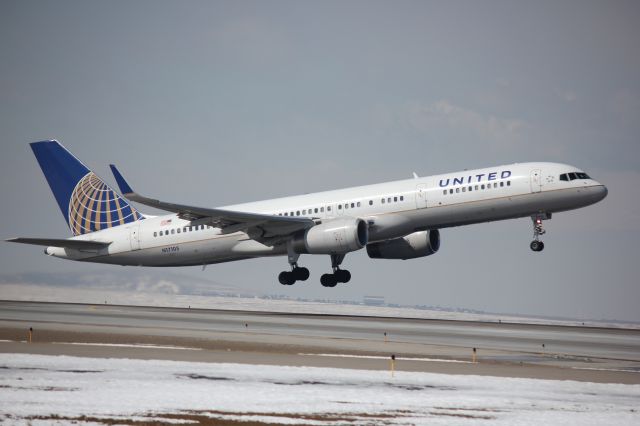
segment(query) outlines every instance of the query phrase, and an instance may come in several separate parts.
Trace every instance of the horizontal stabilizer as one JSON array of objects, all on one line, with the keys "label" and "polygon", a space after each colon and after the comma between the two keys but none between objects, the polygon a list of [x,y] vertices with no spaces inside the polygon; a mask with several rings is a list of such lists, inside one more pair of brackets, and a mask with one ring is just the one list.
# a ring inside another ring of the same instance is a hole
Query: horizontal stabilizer
[{"label": "horizontal stabilizer", "polygon": [[107,247],[112,242],[105,242],[81,240],[67,239],[36,238],[35,238],[12,238],[5,241],[19,243],[36,245],[57,247],[81,250],[96,250]]}]

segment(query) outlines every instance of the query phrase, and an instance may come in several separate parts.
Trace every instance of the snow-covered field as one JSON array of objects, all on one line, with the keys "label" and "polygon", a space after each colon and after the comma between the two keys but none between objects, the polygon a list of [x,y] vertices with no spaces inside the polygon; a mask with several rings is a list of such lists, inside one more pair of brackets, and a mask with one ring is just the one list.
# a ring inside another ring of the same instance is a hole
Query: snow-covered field
[{"label": "snow-covered field", "polygon": [[6,424],[69,424],[82,416],[95,424],[96,419],[119,419],[124,423],[139,419],[175,422],[191,413],[225,421],[248,420],[287,424],[386,424],[473,425],[480,424],[529,425],[553,424],[580,425],[640,425],[640,385],[601,384],[580,382],[398,372],[392,378],[389,372],[339,369],[116,359],[103,359],[15,354],[0,354],[0,421]]}]

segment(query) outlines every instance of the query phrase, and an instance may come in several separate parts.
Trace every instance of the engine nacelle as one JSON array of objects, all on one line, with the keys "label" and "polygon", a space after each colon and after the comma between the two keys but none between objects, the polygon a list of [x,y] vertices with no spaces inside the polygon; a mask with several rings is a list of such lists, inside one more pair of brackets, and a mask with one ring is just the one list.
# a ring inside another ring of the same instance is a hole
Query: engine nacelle
[{"label": "engine nacelle", "polygon": [[422,257],[431,255],[437,252],[440,246],[440,235],[439,230],[435,230],[415,232],[404,237],[376,243],[367,244],[367,252],[369,257],[377,259],[400,259],[404,260]]},{"label": "engine nacelle", "polygon": [[362,248],[366,246],[368,242],[368,225],[364,220],[350,217],[348,218],[339,218],[326,221],[296,235],[293,241],[293,248],[296,253],[321,254],[345,254]]}]

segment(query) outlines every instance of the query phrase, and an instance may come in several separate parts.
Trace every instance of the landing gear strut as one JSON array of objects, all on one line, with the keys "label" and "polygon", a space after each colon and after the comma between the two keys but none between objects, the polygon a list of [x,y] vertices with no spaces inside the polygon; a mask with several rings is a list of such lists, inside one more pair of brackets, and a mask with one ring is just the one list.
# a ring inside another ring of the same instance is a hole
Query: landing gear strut
[{"label": "landing gear strut", "polygon": [[533,236],[534,240],[530,243],[530,247],[532,251],[539,252],[544,249],[544,243],[540,240],[540,236],[545,234],[546,232],[543,227],[543,219],[551,219],[551,213],[546,213],[544,214],[540,214],[532,215],[533,227]]},{"label": "landing gear strut", "polygon": [[348,270],[340,269],[339,266],[345,258],[344,254],[339,255],[331,255],[331,260],[333,272],[332,274],[323,274],[321,277],[321,284],[325,287],[335,287],[339,283],[345,283],[349,282],[351,278],[351,274]]},{"label": "landing gear strut", "polygon": [[284,271],[279,274],[278,278],[280,283],[284,285],[293,285],[297,281],[305,281],[309,278],[310,274],[309,270],[305,267],[298,267],[297,261],[300,255],[296,253],[291,249],[288,249],[288,260],[290,265],[292,269],[291,271]]}]

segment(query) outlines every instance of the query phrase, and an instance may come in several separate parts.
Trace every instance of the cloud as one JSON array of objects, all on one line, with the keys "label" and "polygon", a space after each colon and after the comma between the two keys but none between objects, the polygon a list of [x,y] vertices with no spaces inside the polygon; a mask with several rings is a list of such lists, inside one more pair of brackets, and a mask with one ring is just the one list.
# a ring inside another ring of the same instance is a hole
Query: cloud
[{"label": "cloud", "polygon": [[265,18],[245,16],[229,20],[219,27],[212,30],[209,37],[204,38],[217,47],[218,51],[224,52],[227,56],[252,63],[269,63],[282,61],[289,53],[292,47],[290,39],[282,28]]},{"label": "cloud", "polygon": [[464,134],[470,133],[475,139],[481,139],[483,143],[497,144],[503,147],[508,144],[521,141],[528,126],[524,120],[507,118],[481,112],[455,104],[447,100],[441,100],[430,103],[415,101],[396,107],[380,104],[375,105],[369,112],[371,120],[377,128],[391,129],[398,128],[405,131],[414,132],[431,137],[437,134],[457,132]]},{"label": "cloud", "polygon": [[566,90],[557,90],[556,92],[557,96],[561,98],[564,102],[571,103],[576,101],[578,97],[577,96],[574,92]]},{"label": "cloud", "polygon": [[409,125],[422,132],[429,132],[435,127],[444,126],[454,128],[468,129],[480,136],[489,139],[504,140],[502,139],[517,137],[525,125],[524,121],[503,118],[492,115],[486,115],[470,109],[455,105],[446,100],[441,100],[430,104],[415,102],[408,104],[405,111],[405,117]]}]

